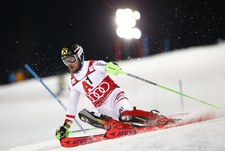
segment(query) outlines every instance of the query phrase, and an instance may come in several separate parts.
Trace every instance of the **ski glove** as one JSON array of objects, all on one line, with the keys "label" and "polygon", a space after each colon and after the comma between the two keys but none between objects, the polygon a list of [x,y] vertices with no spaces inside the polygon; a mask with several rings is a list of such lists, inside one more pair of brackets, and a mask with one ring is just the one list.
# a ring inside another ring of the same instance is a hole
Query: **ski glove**
[{"label": "ski glove", "polygon": [[55,134],[56,138],[56,139],[61,140],[61,139],[66,138],[69,136],[69,131],[68,131],[72,123],[73,122],[65,122],[64,125],[59,127],[59,129],[57,129]]},{"label": "ski glove", "polygon": [[117,75],[123,73],[123,72],[119,65],[113,62],[110,62],[106,64],[106,69],[105,69],[107,73],[114,75]]}]

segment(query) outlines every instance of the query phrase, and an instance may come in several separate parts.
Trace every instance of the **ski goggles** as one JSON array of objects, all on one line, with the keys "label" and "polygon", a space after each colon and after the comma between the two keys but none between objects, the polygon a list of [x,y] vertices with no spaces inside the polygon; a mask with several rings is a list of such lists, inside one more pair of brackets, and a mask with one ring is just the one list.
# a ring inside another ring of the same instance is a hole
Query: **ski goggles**
[{"label": "ski goggles", "polygon": [[78,57],[77,59],[76,55],[72,55],[74,56],[66,56],[62,57],[62,59],[63,63],[67,66],[72,64],[78,61]]}]

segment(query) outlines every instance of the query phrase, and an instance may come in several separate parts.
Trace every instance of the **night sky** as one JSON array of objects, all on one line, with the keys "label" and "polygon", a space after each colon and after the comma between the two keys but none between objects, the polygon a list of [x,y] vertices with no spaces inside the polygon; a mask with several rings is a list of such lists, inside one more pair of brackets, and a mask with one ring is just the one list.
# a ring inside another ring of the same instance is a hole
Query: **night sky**
[{"label": "night sky", "polygon": [[222,1],[204,0],[19,0],[15,1],[9,0],[2,0],[0,6],[1,18],[0,31],[1,35],[0,46],[1,51],[0,60],[0,84],[4,84],[8,83],[8,74],[12,71],[16,71],[20,69],[24,69],[24,64],[28,64],[42,77],[49,76],[65,72],[68,70],[61,61],[60,54],[61,48],[66,45],[73,43],[78,43],[84,48],[86,60],[91,59],[101,59],[107,61],[115,59],[114,52],[114,47],[115,41],[118,38],[115,32],[116,26],[114,21],[115,13],[118,8],[130,8],[134,10],[138,10],[141,14],[141,19],[137,25],[141,30],[144,35],[148,36],[151,50],[150,55],[158,54],[163,52],[163,41],[167,38],[170,42],[170,51],[181,48],[186,48],[192,46],[207,45],[214,44],[225,39],[225,9]]}]

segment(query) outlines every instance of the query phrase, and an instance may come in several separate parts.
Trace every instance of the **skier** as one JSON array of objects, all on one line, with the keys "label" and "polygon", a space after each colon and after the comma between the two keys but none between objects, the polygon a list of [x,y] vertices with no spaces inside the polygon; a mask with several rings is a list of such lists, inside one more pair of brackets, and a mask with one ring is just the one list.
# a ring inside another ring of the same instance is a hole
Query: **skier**
[{"label": "skier", "polygon": [[83,49],[80,45],[76,44],[72,44],[67,47],[63,48],[61,52],[61,58],[64,64],[70,69],[71,75],[69,83],[70,97],[70,101],[67,108],[64,124],[56,130],[56,138],[60,139],[68,137],[69,133],[68,130],[71,126],[77,112],[77,108],[80,94],[85,94],[95,107],[96,108],[90,109],[84,109],[80,111],[78,115],[81,120],[94,126],[100,128],[104,129],[117,128],[129,128],[133,126],[133,125],[129,123],[138,123],[143,124],[148,123],[151,121],[158,125],[168,123],[166,122],[171,122],[170,119],[158,114],[155,110],[150,112],[135,109],[131,104],[124,91],[110,78],[109,74],[115,75],[119,74],[121,68],[117,64],[110,62],[106,63],[105,61],[99,60],[84,60],[84,53]]}]

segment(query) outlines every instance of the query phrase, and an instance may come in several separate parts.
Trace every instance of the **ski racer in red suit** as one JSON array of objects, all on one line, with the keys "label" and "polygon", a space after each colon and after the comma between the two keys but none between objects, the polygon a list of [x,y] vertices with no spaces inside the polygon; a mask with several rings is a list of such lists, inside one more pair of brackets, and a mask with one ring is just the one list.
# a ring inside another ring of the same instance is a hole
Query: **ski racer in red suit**
[{"label": "ski racer in red suit", "polygon": [[70,69],[71,75],[69,83],[70,95],[70,101],[67,108],[64,124],[60,128],[56,130],[56,138],[61,139],[69,136],[68,130],[77,114],[77,108],[80,94],[84,94],[92,103],[94,107],[93,109],[84,109],[80,111],[78,115],[81,120],[94,126],[100,128],[104,129],[117,128],[129,128],[132,124],[126,124],[130,122],[141,123],[143,124],[150,119],[161,119],[154,122],[165,122],[164,118],[157,118],[162,117],[158,113],[142,111],[143,110],[136,110],[131,104],[124,91],[110,78],[109,74],[117,75],[119,70],[122,70],[117,64],[110,62],[106,63],[105,61],[99,60],[84,60],[84,55],[83,48],[77,44],[73,44],[69,46],[62,49],[61,53],[61,57],[64,64]]}]

